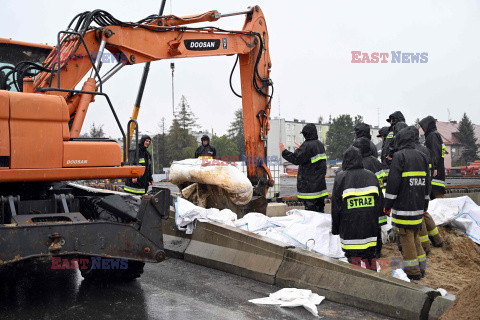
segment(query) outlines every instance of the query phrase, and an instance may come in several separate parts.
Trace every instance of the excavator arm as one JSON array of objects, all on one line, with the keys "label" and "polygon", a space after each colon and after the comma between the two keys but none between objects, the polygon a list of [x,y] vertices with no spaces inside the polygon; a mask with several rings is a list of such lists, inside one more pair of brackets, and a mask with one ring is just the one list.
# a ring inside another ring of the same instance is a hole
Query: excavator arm
[{"label": "excavator arm", "polygon": [[[265,163],[266,151],[266,141],[269,128],[270,105],[273,91],[270,75],[271,63],[269,54],[268,35],[265,18],[260,8],[256,6],[244,12],[222,15],[215,10],[203,14],[183,17],[171,16],[151,16],[136,23],[125,23],[117,20],[104,11],[98,10],[77,15],[69,27],[69,31],[59,32],[58,43],[44,63],[44,69],[33,79],[24,79],[23,91],[60,96],[66,101],[70,118],[70,138],[77,138],[80,134],[89,105],[95,98],[95,92],[102,92],[102,84],[117,72],[124,66],[166,59],[232,55],[238,54],[241,79],[242,101],[246,151],[247,159],[254,159],[248,162],[248,176],[254,186],[257,195],[264,195],[273,182],[270,172]],[[190,27],[189,25],[202,22],[215,21],[222,17],[236,14],[244,14],[246,18],[242,31],[231,31],[213,27]],[[106,49],[117,58],[118,63],[102,77],[100,73],[102,57]],[[84,84],[81,90],[73,90],[89,72],[90,76]],[[100,25],[94,27],[92,21]]]}]

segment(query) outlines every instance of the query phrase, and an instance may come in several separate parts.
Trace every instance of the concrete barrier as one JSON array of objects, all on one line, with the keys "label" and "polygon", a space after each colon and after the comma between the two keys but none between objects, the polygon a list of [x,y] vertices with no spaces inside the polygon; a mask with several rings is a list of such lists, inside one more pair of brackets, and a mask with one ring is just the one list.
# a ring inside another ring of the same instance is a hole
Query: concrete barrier
[{"label": "concrete barrier", "polygon": [[291,248],[293,247],[246,231],[235,228],[215,223],[205,222],[197,222],[195,230],[184,254],[184,259],[191,262],[232,273],[259,281],[271,284],[275,284],[275,276],[282,262],[286,248]]},{"label": "concrete barrier", "polygon": [[447,198],[452,198],[464,196],[468,196],[478,205],[480,205],[480,192],[454,192],[450,193],[451,192],[445,194],[446,199]]},{"label": "concrete barrier", "polygon": [[284,260],[278,271],[275,284],[281,287],[293,287],[310,289],[332,301],[357,307],[389,316],[402,319],[426,319],[431,304],[434,298],[439,295],[438,291],[418,285],[382,275],[365,269],[355,269],[349,264],[301,249],[288,249]]},{"label": "concrete barrier", "polygon": [[451,294],[447,294],[447,295],[440,297],[435,298],[431,306],[428,317],[428,320],[437,320],[454,304],[456,297],[455,295]]},{"label": "concrete barrier", "polygon": [[175,210],[171,205],[170,210],[169,219],[165,220],[162,224],[163,230],[163,238],[165,251],[168,256],[183,259],[184,253],[191,239],[191,235],[187,235],[184,231],[179,231],[176,226],[175,219]]}]

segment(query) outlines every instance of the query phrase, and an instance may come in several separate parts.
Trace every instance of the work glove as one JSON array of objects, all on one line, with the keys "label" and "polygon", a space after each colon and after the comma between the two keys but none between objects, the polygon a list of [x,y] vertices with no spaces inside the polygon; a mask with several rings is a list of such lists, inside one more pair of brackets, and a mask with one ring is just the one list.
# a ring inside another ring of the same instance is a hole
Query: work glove
[{"label": "work glove", "polygon": [[391,209],[388,209],[384,208],[384,210],[383,210],[386,215],[390,216],[391,214]]}]

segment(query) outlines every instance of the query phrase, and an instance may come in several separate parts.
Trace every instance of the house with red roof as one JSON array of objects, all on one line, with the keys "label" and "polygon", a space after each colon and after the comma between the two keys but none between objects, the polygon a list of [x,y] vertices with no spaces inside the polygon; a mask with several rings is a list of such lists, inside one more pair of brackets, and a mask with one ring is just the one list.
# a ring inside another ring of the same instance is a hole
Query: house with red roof
[{"label": "house with red roof", "polygon": [[[452,163],[453,163],[459,159],[462,153],[463,147],[458,140],[456,136],[458,129],[459,123],[456,121],[445,122],[441,121],[436,121],[437,129],[441,136],[444,144],[445,144],[447,153],[445,156],[445,168],[452,167]],[[480,125],[473,124],[474,128],[475,136],[477,140],[477,144],[480,144]],[[420,127],[420,133],[423,134],[423,133]]]}]

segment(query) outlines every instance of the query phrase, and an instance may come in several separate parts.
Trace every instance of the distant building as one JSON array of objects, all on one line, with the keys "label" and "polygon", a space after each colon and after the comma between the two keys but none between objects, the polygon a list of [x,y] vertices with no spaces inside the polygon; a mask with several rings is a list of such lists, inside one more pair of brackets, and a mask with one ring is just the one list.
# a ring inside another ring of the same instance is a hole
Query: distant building
[{"label": "distant building", "polygon": [[[301,132],[304,126],[309,122],[302,120],[295,119],[291,121],[283,118],[273,117],[275,118],[270,119],[270,129],[267,142],[267,155],[270,157],[274,156],[278,157],[280,164],[284,164],[284,160],[281,156],[281,153],[279,147],[279,142],[283,142],[287,150],[294,152],[296,147],[295,141],[300,144],[304,143],[304,138]],[[320,141],[325,144],[326,138],[326,134],[329,128],[329,124],[313,123],[316,124],[318,136]]]},{"label": "distant building", "polygon": [[[445,168],[452,167],[452,163],[459,160],[463,151],[463,147],[458,140],[457,136],[459,123],[456,121],[445,122],[441,121],[436,121],[437,129],[441,136],[444,144],[445,144],[447,153],[445,156]],[[480,125],[474,125],[473,124],[476,140],[477,138],[477,144],[480,144]],[[420,128],[420,132],[423,136],[423,132]]]}]

